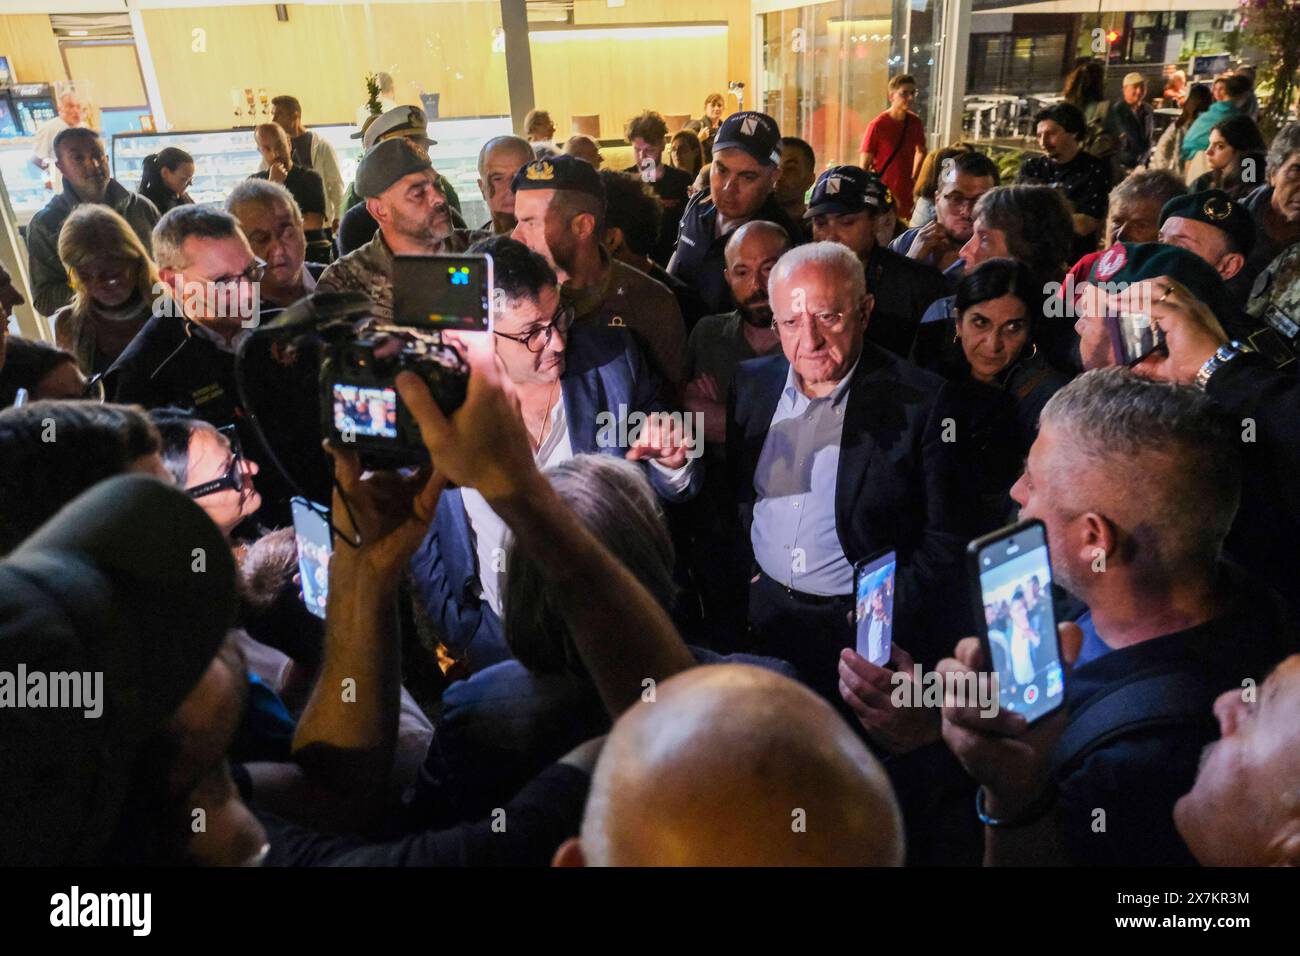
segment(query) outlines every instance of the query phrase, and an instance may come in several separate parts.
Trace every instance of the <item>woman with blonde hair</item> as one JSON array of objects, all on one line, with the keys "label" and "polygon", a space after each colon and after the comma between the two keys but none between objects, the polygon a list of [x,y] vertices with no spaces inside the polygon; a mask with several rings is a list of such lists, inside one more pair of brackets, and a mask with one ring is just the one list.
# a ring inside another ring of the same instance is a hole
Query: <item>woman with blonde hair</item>
[{"label": "woman with blonde hair", "polygon": [[157,268],[131,226],[111,208],[97,204],[80,204],[69,216],[59,234],[58,252],[74,292],[73,300],[52,316],[57,345],[73,353],[86,376],[106,371],[150,318],[155,297],[163,293]]}]

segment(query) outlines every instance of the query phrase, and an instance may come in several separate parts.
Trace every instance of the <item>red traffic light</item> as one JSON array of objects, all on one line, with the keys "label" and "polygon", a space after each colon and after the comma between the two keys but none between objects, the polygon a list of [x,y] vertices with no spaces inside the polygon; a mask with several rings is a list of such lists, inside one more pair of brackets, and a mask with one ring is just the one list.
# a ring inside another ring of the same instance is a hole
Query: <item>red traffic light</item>
[{"label": "red traffic light", "polygon": [[1119,39],[1120,35],[1118,32],[1112,29],[1106,35],[1107,43],[1114,44]]}]

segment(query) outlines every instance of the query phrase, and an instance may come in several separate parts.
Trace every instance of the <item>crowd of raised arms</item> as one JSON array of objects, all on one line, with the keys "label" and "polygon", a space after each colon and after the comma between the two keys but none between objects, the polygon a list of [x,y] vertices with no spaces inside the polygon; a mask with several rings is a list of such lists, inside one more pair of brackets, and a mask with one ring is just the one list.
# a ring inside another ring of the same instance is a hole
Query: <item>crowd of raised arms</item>
[{"label": "crowd of raised arms", "polygon": [[[401,104],[366,120],[354,183],[288,94],[252,133],[264,161],[216,207],[189,200],[196,160],[175,146],[148,157],[138,192],[112,179],[102,140],[67,97],[48,161],[63,186],[27,227],[30,289],[0,271],[0,310],[32,301],[56,343],[0,336],[0,862],[35,865],[1084,865],[1300,864],[1300,380],[1300,123],[1262,136],[1249,76],[1174,91],[1184,111],[1158,139],[1139,73],[1108,103],[1087,63],[1034,119],[1039,147],[1015,169],[966,142],[927,152],[911,76],[896,75],[851,164],[834,165],[760,111],[725,114],[721,95],[680,132],[650,109],[627,121],[628,169],[602,168],[611,152],[584,135],[561,142],[546,110],[480,146],[477,183],[491,218],[467,223],[453,187],[434,167],[424,112]],[[356,343],[403,342],[403,256],[490,256],[492,330],[434,336],[468,371],[468,391],[454,402],[406,366],[387,381],[335,389],[334,420],[373,438],[409,434],[416,458],[396,468],[329,430],[321,370],[339,328]]]}]

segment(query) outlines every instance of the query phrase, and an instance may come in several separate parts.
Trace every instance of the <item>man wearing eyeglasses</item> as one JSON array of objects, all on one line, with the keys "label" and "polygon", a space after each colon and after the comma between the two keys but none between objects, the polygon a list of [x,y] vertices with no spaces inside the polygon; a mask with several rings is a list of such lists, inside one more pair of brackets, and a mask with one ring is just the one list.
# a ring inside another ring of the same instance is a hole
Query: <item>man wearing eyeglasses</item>
[{"label": "man wearing eyeglasses", "polygon": [[973,233],[975,204],[982,195],[999,184],[1000,176],[997,166],[987,155],[969,151],[946,160],[939,176],[935,199],[935,218],[925,225],[907,230],[890,243],[888,249],[943,271],[949,291],[954,291],[964,272],[964,264],[960,257],[960,250],[970,239]]},{"label": "man wearing eyeglasses", "polygon": [[972,532],[969,496],[962,484],[960,430],[945,441],[945,428],[959,428],[951,419],[947,385],[863,339],[875,305],[856,257],[838,243],[820,242],[794,248],[780,258],[769,280],[770,301],[783,353],[743,363],[737,368],[729,411],[727,459],[756,568],[749,587],[750,649],[791,661],[811,687],[840,707],[837,666],[841,652],[853,644],[854,564],[889,549],[897,552],[895,636],[919,660],[932,662],[948,650],[963,621],[943,621],[939,607],[959,607],[961,553]]},{"label": "man wearing eyeglasses", "polygon": [[[652,422],[629,439],[630,448],[608,441],[612,429],[602,430],[601,421],[666,410],[662,379],[650,369],[636,344],[620,333],[575,325],[574,309],[561,298],[556,275],[544,258],[521,243],[503,236],[477,243],[470,251],[492,255],[498,306],[494,310],[495,351],[518,400],[520,412],[538,467],[544,469],[584,453],[611,454],[644,463],[647,477],[662,500],[683,501],[696,493],[703,478],[688,437],[678,426]],[[500,633],[505,574],[506,525],[476,490],[451,488],[442,494],[431,530],[412,563],[412,577],[446,645],[475,671],[512,656]]]}]

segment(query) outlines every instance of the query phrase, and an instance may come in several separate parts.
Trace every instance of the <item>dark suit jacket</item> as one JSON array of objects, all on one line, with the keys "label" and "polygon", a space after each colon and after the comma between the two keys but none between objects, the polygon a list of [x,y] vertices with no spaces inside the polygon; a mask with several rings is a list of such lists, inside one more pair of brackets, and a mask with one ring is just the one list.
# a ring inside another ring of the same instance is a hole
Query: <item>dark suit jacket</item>
[{"label": "dark suit jacket", "polygon": [[864,264],[867,289],[875,300],[866,331],[866,339],[904,358],[910,354],[923,316],[931,303],[947,294],[947,281],[938,269],[876,244]]},{"label": "dark suit jacket", "polygon": [[[837,474],[835,509],[837,535],[848,562],[855,563],[889,547],[897,551],[894,631],[896,638],[917,660],[929,662],[952,651],[952,640],[969,621],[962,554],[976,527],[976,508],[963,459],[960,418],[952,404],[953,392],[937,375],[919,369],[867,341],[849,387]],[[754,474],[790,367],[783,354],[744,361],[737,368],[729,400],[727,458],[731,482],[748,539],[755,499]]]},{"label": "dark suit jacket", "polygon": [[[459,488],[446,490],[440,499],[432,527],[411,563],[413,583],[445,644],[455,652],[467,655],[471,671],[512,657],[502,637],[500,619],[478,598],[479,582],[475,546]],[[600,436],[603,412],[625,417],[632,412],[668,411],[660,378],[651,370],[632,336],[601,328],[576,327],[568,334],[566,367],[560,383],[573,454],[600,453],[624,456],[627,448],[614,446]],[[702,460],[697,460],[690,484],[682,495],[669,492],[657,470],[646,465],[647,476],[662,498],[683,501],[695,496],[703,484]]]}]

